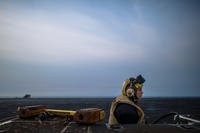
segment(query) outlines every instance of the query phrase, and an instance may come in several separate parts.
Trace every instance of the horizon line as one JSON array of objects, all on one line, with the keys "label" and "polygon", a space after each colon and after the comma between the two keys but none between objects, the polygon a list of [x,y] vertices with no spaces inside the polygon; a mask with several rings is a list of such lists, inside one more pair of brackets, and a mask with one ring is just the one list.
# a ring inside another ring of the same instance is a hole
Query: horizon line
[{"label": "horizon line", "polygon": [[[30,98],[26,98],[28,99],[44,98],[114,98],[117,96],[33,96]],[[200,96],[144,96],[140,99],[147,98],[200,98]],[[27,99],[25,98],[16,96],[0,96],[0,98],[9,98],[13,99],[11,98],[22,99]]]}]

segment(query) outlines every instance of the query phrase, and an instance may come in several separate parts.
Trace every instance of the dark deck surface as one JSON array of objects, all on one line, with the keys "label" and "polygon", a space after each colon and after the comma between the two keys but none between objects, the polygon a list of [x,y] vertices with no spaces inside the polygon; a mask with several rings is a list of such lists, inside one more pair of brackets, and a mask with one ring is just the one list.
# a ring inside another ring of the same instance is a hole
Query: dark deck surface
[{"label": "dark deck surface", "polygon": [[[166,119],[158,125],[145,125],[141,126],[135,125],[125,125],[120,129],[108,129],[105,124],[108,120],[110,105],[113,99],[114,98],[40,98],[24,99],[14,98],[10,99],[8,98],[6,99],[0,99],[0,126],[0,133],[4,132],[15,133],[58,133],[62,132],[65,133],[70,132],[75,133],[77,132],[82,133],[86,132],[91,133],[124,132],[131,132],[138,133],[136,132],[145,133],[200,133],[200,126],[194,127],[180,128],[162,123],[166,122]],[[31,120],[21,120],[16,117],[17,113],[16,110],[18,106],[22,106],[39,105],[37,104],[45,105],[49,108],[56,109],[78,110],[84,108],[100,108],[104,109],[106,113],[105,117],[103,121],[94,125],[87,126],[85,125],[80,125],[73,123],[69,123],[64,120],[60,119],[49,119],[51,120],[41,122],[37,117]],[[161,116],[170,112],[177,112],[180,114],[190,114],[189,118],[190,117],[195,119],[200,120],[200,98],[143,98],[140,102],[140,104],[143,109],[145,113],[145,118],[149,124]],[[1,126],[1,122],[12,120],[13,122],[2,125]]]},{"label": "dark deck surface", "polygon": [[[200,127],[199,125],[195,126],[186,126],[185,128],[176,126],[175,125],[159,124],[133,125],[124,125],[118,128],[114,129],[109,128],[103,123],[99,123],[92,125],[83,125],[77,124],[74,122],[66,122],[65,120],[61,119],[55,119],[50,121],[30,120],[22,120],[17,118],[13,118],[9,120],[13,121],[11,122],[8,120],[1,121],[0,126],[0,133],[8,132],[9,133],[25,133],[23,132],[30,133],[80,133],[107,133],[122,132],[149,133],[199,133],[200,131]],[[9,122],[11,123],[4,124],[2,125],[3,122]]]}]

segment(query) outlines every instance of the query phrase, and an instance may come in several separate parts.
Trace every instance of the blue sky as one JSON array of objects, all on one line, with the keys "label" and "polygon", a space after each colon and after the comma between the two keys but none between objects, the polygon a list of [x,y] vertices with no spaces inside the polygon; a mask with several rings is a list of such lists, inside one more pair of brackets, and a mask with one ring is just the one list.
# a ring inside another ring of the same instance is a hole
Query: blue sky
[{"label": "blue sky", "polygon": [[146,81],[144,87],[144,96],[200,96],[200,65],[199,61],[200,53],[200,2],[197,0],[170,0],[166,1],[152,0],[105,0],[101,1],[93,0],[77,0],[59,1],[34,0],[30,1],[22,0],[0,0],[0,7],[0,97],[11,96],[21,96],[28,92],[36,97],[60,97],[78,97],[115,96],[121,94],[121,87],[124,80],[129,77],[141,74],[145,77]]}]

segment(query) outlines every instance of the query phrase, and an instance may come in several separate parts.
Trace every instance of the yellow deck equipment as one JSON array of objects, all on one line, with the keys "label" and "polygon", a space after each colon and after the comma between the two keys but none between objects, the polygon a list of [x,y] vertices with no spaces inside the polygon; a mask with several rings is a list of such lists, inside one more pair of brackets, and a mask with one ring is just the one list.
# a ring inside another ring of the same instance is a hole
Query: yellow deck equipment
[{"label": "yellow deck equipment", "polygon": [[51,109],[47,109],[46,106],[40,105],[35,105],[37,106],[32,106],[18,107],[17,112],[18,110],[20,118],[28,118],[39,115],[43,113],[47,113],[51,115],[63,117],[67,119],[68,120],[72,120],[78,123],[83,124],[94,124],[104,119],[105,115],[105,113],[103,109],[95,108],[91,108],[81,109],[76,111],[70,110],[63,110]]}]

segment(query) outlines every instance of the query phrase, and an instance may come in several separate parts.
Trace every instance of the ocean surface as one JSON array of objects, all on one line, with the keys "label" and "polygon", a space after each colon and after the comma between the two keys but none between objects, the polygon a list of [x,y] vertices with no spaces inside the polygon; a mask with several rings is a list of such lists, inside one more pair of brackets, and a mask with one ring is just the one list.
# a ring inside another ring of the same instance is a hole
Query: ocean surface
[{"label": "ocean surface", "polygon": [[[79,110],[77,109],[88,108],[101,108],[105,110],[106,114],[105,118],[103,122],[107,122],[108,120],[109,112],[111,103],[114,98],[33,98],[29,99],[11,98],[0,98],[0,119],[7,117],[12,116],[17,114],[16,109],[20,106],[41,105],[45,105],[49,108],[54,109]],[[200,120],[200,98],[144,98],[139,101],[139,104],[144,111],[146,120],[150,123],[162,116],[170,112],[178,112],[179,114],[190,115],[190,117],[196,119]]]}]

